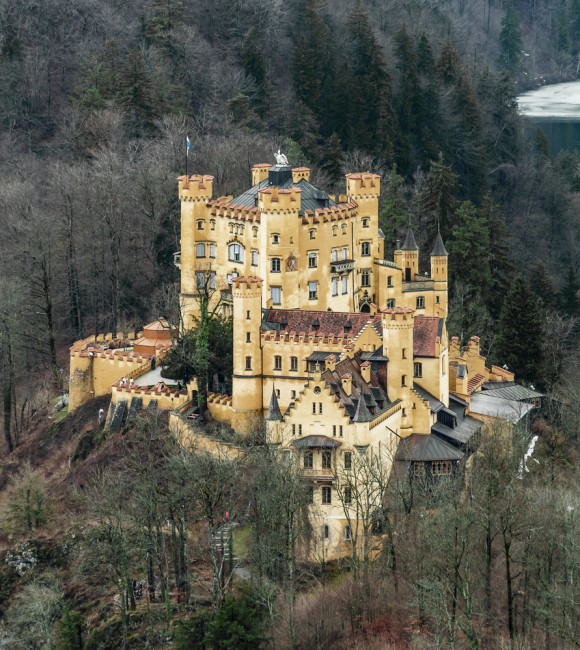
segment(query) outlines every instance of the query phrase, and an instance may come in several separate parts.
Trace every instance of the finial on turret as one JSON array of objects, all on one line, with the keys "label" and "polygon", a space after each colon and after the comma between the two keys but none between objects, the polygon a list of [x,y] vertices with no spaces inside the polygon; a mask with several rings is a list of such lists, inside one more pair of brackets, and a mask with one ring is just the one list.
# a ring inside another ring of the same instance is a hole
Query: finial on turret
[{"label": "finial on turret", "polygon": [[265,420],[269,421],[281,421],[283,418],[279,405],[274,385],[273,384],[271,400]]},{"label": "finial on turret", "polygon": [[402,250],[418,250],[419,248],[415,239],[411,226],[409,225],[405,240],[401,249]]},{"label": "finial on turret", "polygon": [[448,254],[445,248],[440,232],[438,227],[437,234],[434,243],[430,256],[434,257],[435,256],[441,257],[448,256]]}]

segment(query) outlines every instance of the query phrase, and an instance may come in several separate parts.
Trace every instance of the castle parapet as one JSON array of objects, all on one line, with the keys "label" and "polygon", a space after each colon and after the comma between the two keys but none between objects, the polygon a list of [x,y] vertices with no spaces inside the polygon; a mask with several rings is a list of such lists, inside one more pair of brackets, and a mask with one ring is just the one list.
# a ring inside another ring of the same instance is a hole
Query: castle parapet
[{"label": "castle parapet", "polygon": [[213,191],[213,183],[214,177],[209,175],[193,175],[191,176],[181,176],[178,178],[179,188],[179,196],[181,200],[200,200],[207,201],[211,199]]}]

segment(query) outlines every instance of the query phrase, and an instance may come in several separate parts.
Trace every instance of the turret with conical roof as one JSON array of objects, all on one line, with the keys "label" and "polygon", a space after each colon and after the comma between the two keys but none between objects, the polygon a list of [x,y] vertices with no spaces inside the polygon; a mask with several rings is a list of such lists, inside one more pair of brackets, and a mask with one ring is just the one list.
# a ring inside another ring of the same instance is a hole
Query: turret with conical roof
[{"label": "turret with conical roof", "polygon": [[403,269],[404,276],[403,281],[408,282],[413,281],[419,270],[419,249],[414,234],[410,225],[409,225],[403,246],[394,252],[394,260],[398,267]]},{"label": "turret with conical roof", "polygon": [[275,387],[273,385],[271,398],[268,410],[265,419],[268,421],[281,421],[283,418],[279,405],[278,400],[276,393]]},{"label": "turret with conical roof", "polygon": [[359,423],[368,422],[372,420],[372,416],[367,406],[365,401],[363,392],[361,391],[359,398],[354,416],[352,421],[355,423]]},{"label": "turret with conical roof", "polygon": [[433,280],[434,302],[434,311],[444,318],[447,314],[448,304],[448,254],[441,236],[439,228],[430,254],[431,272],[431,279]]}]

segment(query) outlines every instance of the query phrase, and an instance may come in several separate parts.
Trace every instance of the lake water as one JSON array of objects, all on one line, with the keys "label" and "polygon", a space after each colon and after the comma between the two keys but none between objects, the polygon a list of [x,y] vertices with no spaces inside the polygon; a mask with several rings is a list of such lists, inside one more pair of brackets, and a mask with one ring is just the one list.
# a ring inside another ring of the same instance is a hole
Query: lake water
[{"label": "lake water", "polygon": [[520,113],[528,118],[535,126],[543,129],[551,144],[552,152],[556,154],[563,149],[569,149],[580,148],[580,81],[548,85],[522,94],[517,97]]}]

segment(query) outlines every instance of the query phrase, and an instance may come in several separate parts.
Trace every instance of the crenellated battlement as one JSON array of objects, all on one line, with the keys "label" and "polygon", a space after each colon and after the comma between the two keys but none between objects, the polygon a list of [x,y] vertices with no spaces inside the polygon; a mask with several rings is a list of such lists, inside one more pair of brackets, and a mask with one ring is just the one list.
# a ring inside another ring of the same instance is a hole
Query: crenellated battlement
[{"label": "crenellated battlement", "polygon": [[262,286],[263,282],[262,278],[255,276],[249,276],[247,277],[239,276],[232,279],[232,294],[233,298],[241,298],[245,297],[247,291],[256,292],[261,296]]},{"label": "crenellated battlement", "polygon": [[209,175],[199,175],[185,176],[186,175],[178,177],[179,191],[179,196],[181,200],[194,200],[205,201],[212,198],[213,186],[214,177]]},{"label": "crenellated battlement", "polygon": [[380,196],[380,175],[369,173],[352,173],[346,175],[346,186],[348,195],[355,198],[374,198]]},{"label": "crenellated battlement", "polygon": [[258,204],[259,210],[272,213],[297,212],[300,210],[301,202],[301,192],[300,188],[294,186],[288,189],[282,189],[276,186],[271,186],[258,191]]}]

